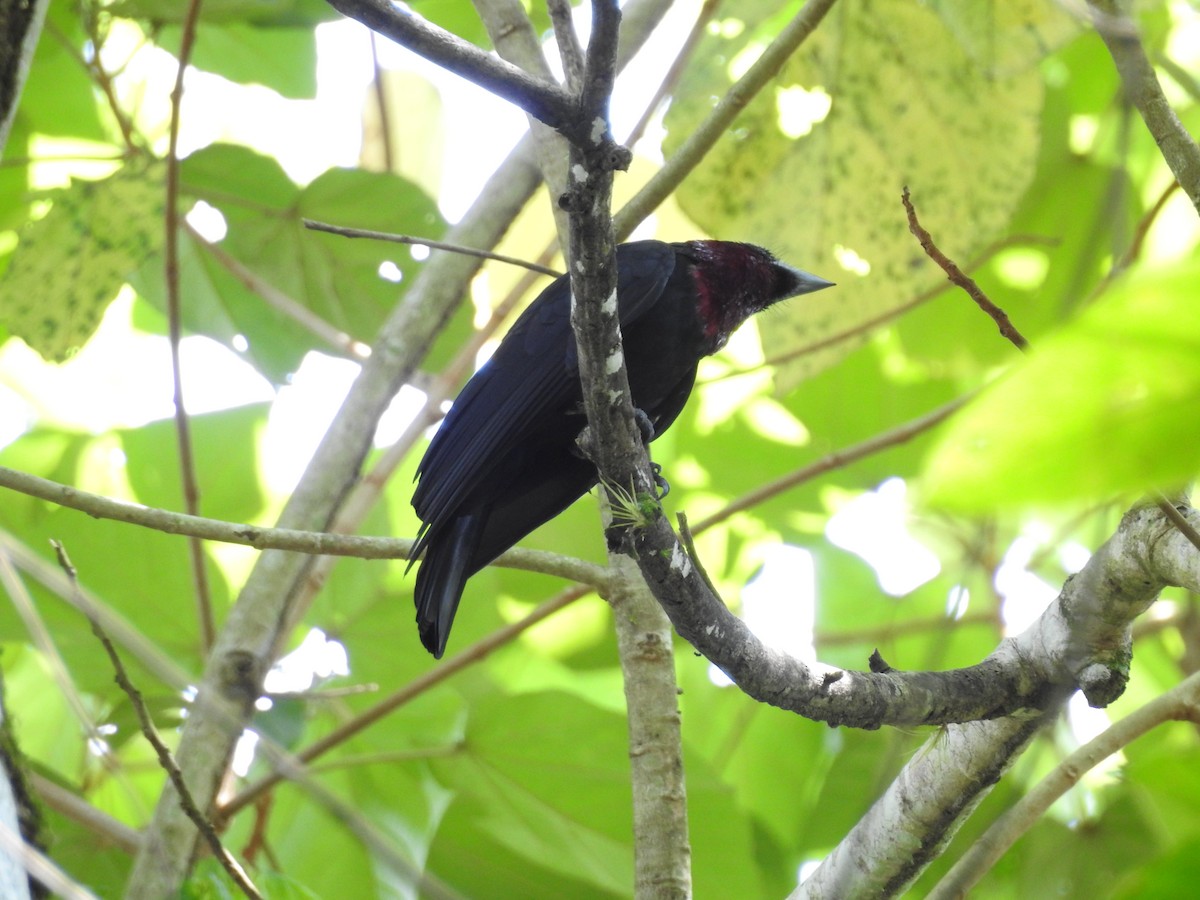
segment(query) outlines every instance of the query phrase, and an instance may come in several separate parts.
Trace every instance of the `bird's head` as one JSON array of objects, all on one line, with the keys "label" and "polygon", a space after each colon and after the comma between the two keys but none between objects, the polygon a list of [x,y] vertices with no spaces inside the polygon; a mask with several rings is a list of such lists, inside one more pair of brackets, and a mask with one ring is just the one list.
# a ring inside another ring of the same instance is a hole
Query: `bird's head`
[{"label": "bird's head", "polygon": [[834,286],[833,282],[783,263],[767,250],[754,244],[709,240],[698,240],[679,245],[681,254],[692,262],[692,275],[698,299],[698,311],[704,326],[706,339],[712,343],[711,353],[723,347],[731,333],[752,315],[784,299]]}]

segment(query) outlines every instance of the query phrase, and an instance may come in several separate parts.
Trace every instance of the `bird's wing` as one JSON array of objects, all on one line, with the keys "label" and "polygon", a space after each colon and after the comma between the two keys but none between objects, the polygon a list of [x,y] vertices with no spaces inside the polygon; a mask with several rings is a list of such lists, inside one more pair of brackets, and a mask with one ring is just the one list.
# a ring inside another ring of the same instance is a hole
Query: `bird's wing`
[{"label": "bird's wing", "polygon": [[[512,465],[522,443],[538,440],[539,432],[553,426],[573,400],[580,396],[574,339],[571,331],[569,282],[564,276],[549,285],[516,321],[489,361],[473,376],[454,403],[418,467],[419,481],[412,503],[424,523],[423,532],[435,531],[458,514],[461,505],[491,478],[505,478],[504,467]],[[675,254],[670,245],[652,241],[623,245],[618,250],[618,283],[619,313],[623,325],[638,318],[657,299],[674,268]]]}]

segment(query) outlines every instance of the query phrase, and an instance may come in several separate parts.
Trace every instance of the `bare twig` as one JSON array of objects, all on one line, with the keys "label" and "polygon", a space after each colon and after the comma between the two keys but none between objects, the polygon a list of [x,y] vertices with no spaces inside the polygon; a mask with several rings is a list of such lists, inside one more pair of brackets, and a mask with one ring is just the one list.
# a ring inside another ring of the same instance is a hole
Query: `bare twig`
[{"label": "bare twig", "polygon": [[578,95],[584,72],[584,54],[574,27],[572,8],[568,0],[547,0],[547,7],[551,19],[568,90]]},{"label": "bare twig", "polygon": [[500,262],[528,269],[538,273],[556,277],[563,274],[547,266],[514,257],[446,242],[419,237],[335,225],[308,219],[302,219],[304,226],[309,229],[333,234],[349,238],[362,238],[427,247]]},{"label": "bare twig", "polygon": [[911,201],[907,185],[902,192],[902,199],[908,218],[909,229],[918,240],[922,248],[930,258],[942,268],[951,282],[965,290],[982,310],[993,319],[1002,334],[1019,349],[1024,350],[1028,349],[1028,342],[1011,323],[1006,313],[989,299],[979,287],[977,283],[966,274],[938,248],[929,232],[920,225],[915,209]]},{"label": "bare twig", "polygon": [[625,139],[625,145],[631,147],[639,140],[658,109],[668,95],[672,95],[681,77],[705,33],[708,25],[720,4],[721,0],[705,0],[696,20],[654,94],[644,108],[642,114]]},{"label": "bare twig", "polygon": [[383,71],[379,59],[377,34],[373,31],[369,31],[372,68],[372,84],[373,98],[379,118],[379,129],[384,171],[391,172],[396,171],[396,161],[393,146],[390,117],[390,111]]},{"label": "bare twig", "polygon": [[800,484],[833,470],[841,468],[888,448],[902,444],[931,429],[962,407],[973,396],[969,394],[958,398],[922,416],[854,445],[834,452],[810,464],[763,485],[732,501],[721,509],[696,523],[694,530],[698,533],[712,527],[737,513],[766,501]]},{"label": "bare twig", "polygon": [[[284,528],[269,528],[187,515],[149,507],[124,503],[0,466],[0,486],[41,498],[65,507],[76,509],[89,515],[142,526],[166,533],[274,550],[286,550],[315,555],[351,556],[364,559],[406,559],[412,544],[411,539],[311,532]],[[550,553],[521,549],[506,551],[497,562],[569,578],[599,585],[605,581],[604,569],[596,565]]]},{"label": "bare twig", "polygon": [[[531,75],[551,85],[555,82],[538,34],[535,30],[522,0],[473,0],[498,56]],[[531,135],[535,144],[539,168],[550,198],[558,197],[565,189],[567,182],[567,145],[562,134],[556,132],[553,127],[527,112]],[[561,246],[566,246],[566,213],[551,202],[551,209]]]},{"label": "bare twig", "polygon": [[[130,680],[117,651],[98,619],[89,617],[93,632],[102,645],[111,662],[117,683],[128,697],[138,719],[143,735],[154,749],[160,764],[178,791],[182,807],[209,846],[214,855],[242,892],[248,897],[260,900],[262,896],[238,863],[223,846],[212,824],[195,802],[171,753],[159,736],[139,691]],[[64,546],[60,542],[51,540],[61,567],[73,584],[77,584],[77,573],[70,561]]]},{"label": "bare twig", "polygon": [[[166,173],[164,272],[175,420],[181,480],[186,511],[193,515],[199,515],[199,490],[195,467],[189,421],[184,398],[180,358],[182,330],[178,236],[179,157],[177,152],[184,76],[191,54],[202,0],[189,0],[182,25],[175,83],[170,97],[171,111]],[[199,622],[202,654],[207,654],[215,639],[215,627],[205,559],[201,543],[193,538],[188,545],[195,591],[196,610]]]},{"label": "bare twig", "polygon": [[[941,266],[952,282],[966,290],[979,307],[996,322],[1001,333],[1023,352],[1029,349],[1029,343],[1011,323],[1007,315],[987,297],[974,281],[964,274],[959,267],[938,248],[927,230],[920,226],[906,186],[901,197],[908,215],[910,231],[917,237],[928,256]],[[1159,492],[1155,492],[1153,498],[1157,506],[1164,514],[1196,548],[1200,550],[1200,535],[1170,501]],[[1159,204],[1165,200],[1165,193]]]}]

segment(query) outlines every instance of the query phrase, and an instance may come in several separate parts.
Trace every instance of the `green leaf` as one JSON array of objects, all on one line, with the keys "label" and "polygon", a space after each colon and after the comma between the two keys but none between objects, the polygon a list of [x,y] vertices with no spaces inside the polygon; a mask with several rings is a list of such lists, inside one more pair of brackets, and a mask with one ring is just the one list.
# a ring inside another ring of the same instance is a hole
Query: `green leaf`
[{"label": "green leaf", "polygon": [[[299,325],[293,317],[271,305],[232,270],[224,255],[334,328],[362,342],[370,342],[419,268],[408,247],[376,241],[356,240],[306,230],[300,219],[307,218],[364,228],[438,237],[445,227],[433,201],[417,187],[397,175],[342,169],[329,170],[303,189],[292,183],[275,160],[235,145],[212,145],[186,158],[181,171],[185,193],[217,208],[226,220],[227,234],[214,249],[187,236],[181,251],[181,272],[185,287],[184,315],[186,327],[221,341],[241,352],[268,378],[282,383],[312,348],[329,353],[343,352]],[[146,267],[135,282],[140,293],[161,309],[165,305],[160,270]],[[398,284],[379,275],[382,264],[390,263],[399,276]]]},{"label": "green leaf", "polygon": [[[1043,32],[1069,29],[1069,18],[1037,1],[999,8],[1003,36],[992,43],[1006,48],[1002,59],[979,53],[977,41],[964,47],[955,33],[977,27],[963,20],[952,32],[933,10],[918,4],[884,4],[853,0],[839,5],[736,121],[675,195],[686,214],[712,235],[765,242],[783,258],[839,282],[839,288],[786,305],[763,337],[768,357],[793,351],[872,319],[941,279],[908,232],[899,199],[902,186],[910,184],[921,218],[951,257],[966,259],[1004,230],[1034,171],[1043,84],[1035,64],[1043,51]],[[667,115],[667,155],[681,144],[799,6],[743,2],[700,49]],[[794,359],[780,374],[786,386],[840,357],[862,339]],[[1030,38],[1027,19],[1040,25]]]},{"label": "green leaf", "polygon": [[[201,25],[197,30],[197,36],[190,62],[196,67],[222,76],[238,84],[258,84],[272,89],[289,99],[312,99],[316,92],[316,43],[314,30],[310,27],[261,27],[241,22],[232,21],[216,25]],[[159,45],[173,53],[178,54],[179,30],[174,26],[163,29],[158,39]]]},{"label": "green leaf", "polygon": [[5,325],[46,359],[61,363],[93,334],[105,309],[139,263],[159,256],[162,238],[163,193],[152,168],[127,166],[102,181],[72,181],[70,187],[55,194],[48,214],[25,229],[0,289],[0,305]]},{"label": "green leaf", "polygon": [[512,697],[492,696],[474,706],[464,752],[435,765],[439,779],[458,794],[435,841],[431,861],[433,872],[470,896],[487,895],[489,885],[504,884],[513,897],[586,897],[625,894],[632,879],[626,726],[623,716],[597,709],[566,693],[546,692]]},{"label": "green leaf", "polygon": [[1036,346],[1028,359],[952,421],[929,455],[925,470],[929,501],[939,506],[972,511],[990,510],[999,505],[1046,504],[1106,496],[1112,492],[1172,487],[1188,480],[1200,469],[1200,427],[1188,412],[1200,404],[1200,322],[1194,309],[1200,264],[1188,262],[1150,273],[1133,274],[1070,326]]},{"label": "green leaf", "polygon": [[49,4],[46,32],[38,43],[30,73],[23,90],[18,114],[32,132],[95,141],[107,141],[118,134],[111,113],[77,54],[89,39],[83,30],[80,11],[76,3],[54,2]]}]

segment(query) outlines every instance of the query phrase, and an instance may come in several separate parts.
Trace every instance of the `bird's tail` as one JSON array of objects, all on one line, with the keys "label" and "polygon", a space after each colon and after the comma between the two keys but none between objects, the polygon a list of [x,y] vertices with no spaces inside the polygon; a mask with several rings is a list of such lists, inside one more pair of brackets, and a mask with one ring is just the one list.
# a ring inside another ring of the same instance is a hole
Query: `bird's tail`
[{"label": "bird's tail", "polygon": [[414,594],[420,639],[427,650],[437,659],[442,657],[451,627],[467,580],[478,568],[475,558],[486,516],[470,515],[455,519],[444,533],[439,533],[427,542],[426,554],[417,573]]}]

